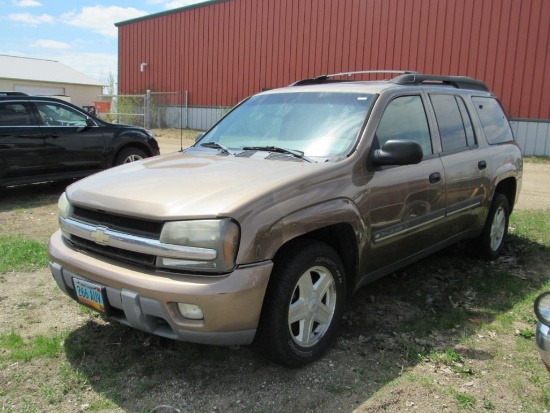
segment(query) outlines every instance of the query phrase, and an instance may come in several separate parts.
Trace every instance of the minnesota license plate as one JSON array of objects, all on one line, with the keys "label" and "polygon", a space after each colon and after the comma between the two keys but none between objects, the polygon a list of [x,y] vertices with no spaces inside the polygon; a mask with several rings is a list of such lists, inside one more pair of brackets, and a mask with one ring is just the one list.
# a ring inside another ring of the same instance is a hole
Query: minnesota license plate
[{"label": "minnesota license plate", "polygon": [[74,285],[76,294],[79,302],[95,309],[99,311],[104,313],[106,305],[105,304],[105,288],[96,284],[76,278],[73,278]]}]

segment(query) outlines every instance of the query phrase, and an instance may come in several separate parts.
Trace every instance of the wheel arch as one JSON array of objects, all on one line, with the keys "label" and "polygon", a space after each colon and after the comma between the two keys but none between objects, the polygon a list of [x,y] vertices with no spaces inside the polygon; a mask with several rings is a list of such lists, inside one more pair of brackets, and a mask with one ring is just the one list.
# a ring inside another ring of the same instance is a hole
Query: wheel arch
[{"label": "wheel arch", "polygon": [[506,196],[511,213],[514,207],[517,193],[517,180],[513,177],[508,177],[498,183],[495,189],[495,193],[493,197],[498,193],[500,193]]},{"label": "wheel arch", "polygon": [[358,271],[359,255],[357,240],[354,229],[350,223],[340,223],[332,225],[326,226],[298,236],[289,240],[280,246],[273,259],[275,263],[283,255],[285,251],[294,247],[300,240],[305,239],[313,240],[324,243],[333,249],[337,253],[341,260],[345,270],[346,286],[346,295],[348,300],[353,293]]}]

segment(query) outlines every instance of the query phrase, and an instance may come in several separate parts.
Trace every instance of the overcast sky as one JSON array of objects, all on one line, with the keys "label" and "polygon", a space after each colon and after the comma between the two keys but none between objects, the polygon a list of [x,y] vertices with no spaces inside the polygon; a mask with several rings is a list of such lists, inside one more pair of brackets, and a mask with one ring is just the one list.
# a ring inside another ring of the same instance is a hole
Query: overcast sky
[{"label": "overcast sky", "polygon": [[114,23],[202,2],[206,0],[99,0],[95,1],[75,0],[0,0],[0,54],[14,56],[39,58],[59,61],[101,82],[107,82],[110,73],[116,77],[117,67],[117,45],[118,31]]}]

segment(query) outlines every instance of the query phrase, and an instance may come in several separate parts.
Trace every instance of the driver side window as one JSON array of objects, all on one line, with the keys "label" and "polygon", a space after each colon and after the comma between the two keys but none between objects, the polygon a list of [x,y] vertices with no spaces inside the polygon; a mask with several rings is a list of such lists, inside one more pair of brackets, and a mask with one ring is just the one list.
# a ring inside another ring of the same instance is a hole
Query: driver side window
[{"label": "driver side window", "polygon": [[35,102],[36,107],[40,115],[43,124],[49,126],[66,126],[79,127],[86,126],[86,116],[80,113],[75,111],[71,108],[60,104],[52,103]]},{"label": "driver side window", "polygon": [[416,142],[421,146],[424,157],[433,153],[430,133],[427,119],[422,100],[420,96],[402,96],[391,101],[386,108],[377,129],[376,136],[380,149],[389,139],[410,140]]}]

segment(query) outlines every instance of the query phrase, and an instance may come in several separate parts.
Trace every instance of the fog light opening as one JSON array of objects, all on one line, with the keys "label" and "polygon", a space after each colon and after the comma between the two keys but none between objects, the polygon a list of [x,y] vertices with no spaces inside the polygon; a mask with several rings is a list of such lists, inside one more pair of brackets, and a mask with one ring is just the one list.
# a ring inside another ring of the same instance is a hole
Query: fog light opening
[{"label": "fog light opening", "polygon": [[178,303],[178,307],[180,314],[184,317],[188,319],[196,320],[200,320],[204,319],[204,316],[202,310],[199,306],[193,304],[183,303]]}]

